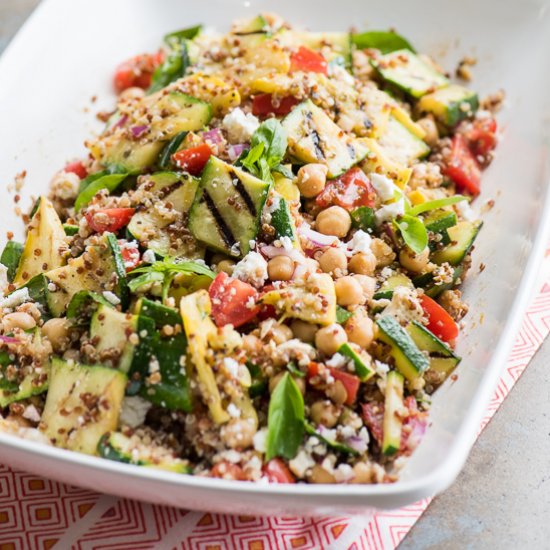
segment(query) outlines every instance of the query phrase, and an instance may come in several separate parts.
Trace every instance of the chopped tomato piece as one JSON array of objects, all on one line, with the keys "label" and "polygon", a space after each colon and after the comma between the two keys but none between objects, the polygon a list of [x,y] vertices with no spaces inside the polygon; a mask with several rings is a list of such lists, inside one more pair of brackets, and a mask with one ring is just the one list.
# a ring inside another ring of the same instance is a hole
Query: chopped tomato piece
[{"label": "chopped tomato piece", "polygon": [[326,75],[327,73],[328,66],[326,61],[322,54],[311,50],[301,45],[296,52],[292,53],[290,58],[291,64],[291,71],[299,71],[320,73]]},{"label": "chopped tomato piece", "polygon": [[346,391],[347,397],[345,403],[348,405],[352,405],[355,401],[360,384],[360,379],[356,376],[340,370],[330,367],[330,372],[332,376],[335,380],[339,380],[343,385]]},{"label": "chopped tomato piece", "polygon": [[331,205],[336,205],[349,210],[363,206],[372,207],[375,203],[376,193],[367,176],[360,168],[354,167],[338,178],[328,181],[324,189],[316,198],[316,202],[321,208],[325,208]]},{"label": "chopped tomato piece", "polygon": [[129,272],[136,268],[141,262],[141,256],[137,244],[133,242],[129,242],[125,240],[119,240],[119,244],[121,255],[123,259],[126,270],[126,272]]},{"label": "chopped tomato piece", "polygon": [[263,469],[264,473],[271,483],[295,483],[295,478],[286,465],[282,460],[278,458],[274,458],[265,465]]},{"label": "chopped tomato piece", "polygon": [[109,232],[115,232],[128,224],[136,209],[130,208],[111,208],[109,209],[103,209],[92,212],[88,212],[85,216],[89,226],[94,231],[98,233]]},{"label": "chopped tomato piece", "polygon": [[88,173],[87,169],[86,169],[81,161],[71,163],[67,164],[64,168],[64,172],[69,173],[73,173],[77,175],[81,180],[87,177]]},{"label": "chopped tomato piece", "polygon": [[420,298],[421,305],[428,319],[427,329],[437,337],[453,346],[455,340],[458,335],[458,326],[446,310],[430,297],[426,295],[422,295]]},{"label": "chopped tomato piece", "polygon": [[453,137],[452,144],[451,156],[448,163],[443,169],[443,173],[451,178],[460,189],[468,191],[474,196],[478,195],[480,191],[481,169],[478,162],[469,148],[466,140],[461,134],[457,134]]},{"label": "chopped tomato piece", "polygon": [[239,280],[230,277],[224,272],[220,272],[213,281],[209,289],[209,293],[212,304],[212,316],[217,326],[221,327],[227,324],[231,324],[236,328],[252,320],[259,313],[259,307],[256,305],[258,300],[258,292],[249,284]]},{"label": "chopped tomato piece", "polygon": [[264,118],[272,114],[278,116],[285,116],[290,112],[293,107],[299,103],[298,99],[292,96],[289,96],[277,99],[273,98],[272,94],[262,94],[255,96],[253,100],[252,111],[255,116]]},{"label": "chopped tomato piece", "polygon": [[176,152],[172,157],[175,163],[183,170],[195,176],[200,174],[204,168],[212,153],[210,148],[206,143]]},{"label": "chopped tomato piece", "polygon": [[373,437],[379,445],[382,445],[383,435],[383,427],[384,403],[376,403],[372,402],[368,403],[362,404],[362,414],[365,424]]},{"label": "chopped tomato piece", "polygon": [[492,117],[485,117],[469,122],[464,123],[458,128],[458,132],[463,135],[474,155],[484,157],[488,155],[496,146],[497,142],[497,135],[496,137],[497,125],[496,120]]},{"label": "chopped tomato piece", "polygon": [[235,464],[233,464],[227,461],[223,461],[214,465],[210,471],[211,477],[219,478],[223,479],[244,481],[247,479],[245,473],[241,467]]},{"label": "chopped tomato piece", "polygon": [[114,88],[118,94],[131,87],[138,87],[143,89],[147,89],[151,83],[152,76],[155,70],[164,60],[164,53],[160,51],[155,54],[144,54],[138,55],[127,60],[122,63],[117,67],[114,78]]}]

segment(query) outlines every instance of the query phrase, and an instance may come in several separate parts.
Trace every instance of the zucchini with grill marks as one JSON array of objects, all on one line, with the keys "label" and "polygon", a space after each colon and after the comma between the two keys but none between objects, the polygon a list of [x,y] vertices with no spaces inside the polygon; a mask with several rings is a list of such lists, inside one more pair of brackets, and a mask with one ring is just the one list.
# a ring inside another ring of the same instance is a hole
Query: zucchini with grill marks
[{"label": "zucchini with grill marks", "polygon": [[192,205],[199,184],[199,180],[190,175],[180,174],[173,172],[161,172],[148,177],[144,185],[154,196],[154,204],[162,203],[176,214],[171,217],[166,217],[154,207],[137,211],[130,221],[127,228],[129,232],[142,246],[151,250],[160,257],[169,256],[179,258],[196,259],[204,257],[204,247],[198,245],[186,229],[188,213]]},{"label": "zucchini with grill marks", "polygon": [[290,154],[303,163],[319,163],[327,165],[329,178],[336,178],[353,166],[361,161],[367,156],[368,150],[364,142],[346,135],[341,130],[322,109],[313,104],[310,99],[299,104],[282,122],[283,127],[287,133],[289,150]]},{"label": "zucchini with grill marks", "polygon": [[456,85],[451,85],[422,97],[417,106],[418,112],[427,113],[431,113],[441,122],[447,126],[451,127],[456,125],[460,121],[473,116],[479,107],[479,100],[476,93],[466,88]]},{"label": "zucchini with grill marks", "polygon": [[261,214],[270,189],[270,184],[261,180],[237,167],[228,164],[212,156],[204,168],[199,188],[189,215],[189,229],[196,238],[210,247],[235,257],[246,255],[250,249],[250,241],[255,239],[260,226]]},{"label": "zucchini with grill marks", "polygon": [[435,263],[440,264],[447,262],[455,267],[462,262],[472,247],[481,227],[481,222],[462,221],[447,230],[448,235],[450,240],[450,244],[444,248],[433,253],[431,258]]}]

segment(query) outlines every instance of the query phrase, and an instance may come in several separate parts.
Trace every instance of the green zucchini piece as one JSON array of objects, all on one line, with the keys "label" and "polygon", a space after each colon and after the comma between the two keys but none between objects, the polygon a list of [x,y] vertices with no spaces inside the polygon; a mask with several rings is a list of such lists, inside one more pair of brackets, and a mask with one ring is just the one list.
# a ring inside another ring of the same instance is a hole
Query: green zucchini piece
[{"label": "green zucchini piece", "polygon": [[441,264],[447,262],[455,267],[462,262],[472,247],[482,225],[482,222],[461,221],[454,226],[448,229],[447,232],[451,242],[448,246],[433,253],[431,257],[432,261],[440,265]]},{"label": "green zucchini piece", "polygon": [[291,155],[302,163],[319,163],[327,165],[329,178],[336,178],[366,157],[368,150],[363,142],[343,134],[342,130],[335,124],[323,110],[315,105],[310,100],[306,100],[293,109],[282,122],[283,127],[287,133],[288,141],[288,149]]},{"label": "green zucchini piece", "polygon": [[248,369],[251,376],[251,384],[248,389],[250,398],[253,399],[262,395],[266,393],[268,386],[267,379],[263,375],[261,368],[257,365],[250,361],[246,361],[246,366]]},{"label": "green zucchini piece", "polygon": [[135,314],[147,317],[155,321],[156,325],[161,328],[165,325],[170,325],[174,326],[178,324],[181,325],[182,323],[181,317],[178,310],[164,305],[158,302],[153,301],[146,298],[142,298],[137,302],[134,310]]},{"label": "green zucchini piece", "polygon": [[45,197],[41,197],[38,208],[30,223],[27,236],[15,276],[13,280],[15,285],[22,285],[35,276],[48,270],[57,268],[65,264],[64,253],[67,249],[63,227],[58,215],[52,203]]},{"label": "green zucchini piece", "polygon": [[394,117],[390,116],[385,129],[379,140],[379,144],[382,149],[384,154],[392,161],[404,165],[410,165],[414,160],[423,158],[429,154],[430,150],[429,146],[422,140],[415,135],[406,127]]},{"label": "green zucchini piece", "polygon": [[430,370],[445,374],[445,378],[449,376],[456,367],[460,361],[453,357],[432,357],[430,360]]},{"label": "green zucchini piece", "polygon": [[409,288],[413,288],[414,286],[410,278],[403,274],[399,273],[389,277],[382,283],[380,287],[374,295],[373,299],[377,300],[382,299],[391,299],[393,295],[394,290],[398,287],[403,286]]},{"label": "green zucchini piece", "polygon": [[63,227],[66,236],[73,236],[77,234],[79,230],[79,226],[65,223],[64,222]]},{"label": "green zucchini piece", "polygon": [[120,432],[111,432],[104,435],[100,440],[98,446],[98,454],[103,458],[119,462],[184,474],[191,474],[192,470],[187,461],[177,458],[167,449],[158,446],[152,443],[148,447],[141,443],[137,446],[131,439]]},{"label": "green zucchini piece", "polygon": [[393,455],[399,451],[401,443],[402,425],[402,419],[399,413],[403,406],[404,378],[399,372],[394,371],[390,371],[387,376],[385,395],[385,402],[383,422],[383,431],[382,450],[383,454],[389,456]]},{"label": "green zucchini piece", "polygon": [[460,278],[463,272],[463,265],[459,265],[454,268],[454,271],[452,281],[441,284],[435,284],[433,274],[430,272],[418,276],[413,279],[413,283],[416,288],[424,288],[425,292],[429,297],[436,298],[440,294],[446,290],[452,289]]},{"label": "green zucchini piece", "polygon": [[347,321],[349,319],[353,316],[353,312],[351,312],[341,306],[337,305],[336,310],[336,322],[339,324],[345,324]]},{"label": "green zucchini piece", "polygon": [[367,380],[373,376],[375,372],[371,367],[364,359],[361,355],[354,351],[348,343],[344,343],[338,350],[338,353],[352,360],[355,367],[355,373],[359,378],[363,382]]},{"label": "green zucchini piece", "polygon": [[269,25],[263,16],[260,14],[252,18],[237,22],[232,26],[231,33],[238,36],[247,36],[253,34],[268,34],[270,30]]},{"label": "green zucchini piece", "polygon": [[161,170],[165,170],[169,169],[172,164],[172,155],[178,151],[180,146],[185,139],[189,132],[183,131],[170,140],[164,147],[160,155],[159,156],[158,165]]},{"label": "green zucchini piece", "polygon": [[175,221],[166,220],[162,215],[153,208],[145,210],[140,210],[134,214],[127,227],[128,232],[138,241],[142,247],[150,249],[159,256],[163,257],[167,256],[190,259],[204,258],[204,247],[198,245],[193,237],[186,230],[184,221],[193,203],[194,198],[199,185],[199,180],[191,175],[181,174],[173,172],[161,172],[148,177],[144,185],[151,186],[150,191],[154,196],[156,202],[162,202],[169,206],[179,214]]},{"label": "green zucchini piece", "polygon": [[308,32],[290,31],[292,38],[292,42],[296,45],[302,45],[310,49],[322,52],[328,62],[338,62],[347,67],[351,67],[352,57],[352,41],[350,33],[346,32]]},{"label": "green zucchini piece", "polygon": [[77,197],[75,204],[75,211],[78,212],[83,207],[87,205],[99,191],[106,189],[111,193],[116,190],[123,181],[128,177],[128,173],[117,173],[115,174],[106,174],[96,179],[82,190]]},{"label": "green zucchini piece", "polygon": [[55,446],[92,455],[96,454],[99,441],[104,434],[116,429],[127,380],[125,375],[120,371],[102,366],[88,366],[72,362],[68,362],[53,357],[51,365],[49,387],[40,428]]},{"label": "green zucchini piece", "polygon": [[437,243],[431,240],[429,244],[434,251],[438,244],[448,245],[450,243],[450,239],[447,230],[457,224],[457,217],[454,211],[441,209],[437,209],[429,212],[424,218],[423,221],[425,226],[428,231],[441,235],[441,240],[437,242]]},{"label": "green zucchini piece", "polygon": [[92,316],[99,306],[102,305],[106,307],[113,308],[113,305],[101,295],[87,290],[83,290],[76,293],[72,298],[67,307],[66,317],[76,326],[85,326],[89,324]]},{"label": "green zucchini piece", "polygon": [[355,456],[360,454],[359,452],[345,444],[330,438],[324,435],[317,431],[313,425],[306,421],[304,421],[304,425],[305,431],[308,435],[313,436],[317,438],[329,448],[338,452],[346,454]]},{"label": "green zucchini piece", "polygon": [[0,257],[0,263],[4,265],[7,269],[7,277],[9,282],[13,282],[23,251],[23,244],[15,241],[8,241]]},{"label": "green zucchini piece", "polygon": [[391,354],[395,362],[396,367],[401,374],[409,381],[413,381],[422,376],[424,372],[429,366],[428,358],[419,349],[405,329],[401,326],[395,318],[388,315],[380,317],[376,322],[379,330],[379,339],[392,347]]},{"label": "green zucchini piece", "polygon": [[270,189],[270,184],[261,180],[239,168],[228,164],[217,158],[212,156],[204,168],[199,188],[189,215],[189,229],[196,238],[210,247],[236,257],[246,255],[250,249],[250,242],[256,238],[260,225],[262,211]]},{"label": "green zucchini piece", "polygon": [[276,208],[271,213],[271,224],[275,230],[276,238],[280,239],[280,238],[285,237],[290,238],[293,244],[297,245],[298,239],[295,224],[291,213],[289,204],[284,198],[277,196],[275,200],[279,200]]},{"label": "green zucchini piece", "polygon": [[462,86],[451,84],[432,93],[423,96],[420,100],[417,106],[418,110],[423,113],[431,113],[441,122],[447,126],[452,127],[462,120],[472,117],[479,108],[479,100],[476,93]]},{"label": "green zucchini piece", "polygon": [[384,80],[398,87],[415,98],[419,98],[426,94],[449,85],[448,79],[429,65],[423,61],[414,53],[406,49],[402,49],[384,55],[377,59],[370,62],[379,73]]},{"label": "green zucchini piece", "polygon": [[405,49],[415,53],[415,49],[411,45],[405,38],[392,31],[369,31],[358,34],[352,34],[351,37],[352,43],[359,49],[378,49],[384,54]]},{"label": "green zucchini piece", "polygon": [[460,361],[460,358],[456,356],[451,348],[444,342],[438,338],[430,331],[421,324],[416,321],[413,321],[405,328],[418,348],[423,351],[427,351],[430,355],[434,354],[445,357],[450,357]]}]

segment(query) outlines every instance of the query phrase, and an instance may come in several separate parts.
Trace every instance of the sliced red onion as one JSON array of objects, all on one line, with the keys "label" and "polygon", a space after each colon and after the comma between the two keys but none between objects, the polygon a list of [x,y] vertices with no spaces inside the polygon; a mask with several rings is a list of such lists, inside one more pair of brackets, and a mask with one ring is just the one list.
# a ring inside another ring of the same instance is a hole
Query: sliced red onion
[{"label": "sliced red onion", "polygon": [[222,142],[224,138],[222,133],[220,129],[219,128],[215,128],[208,131],[203,132],[202,135],[203,139],[212,143],[213,144],[218,144]]},{"label": "sliced red onion", "polygon": [[245,144],[236,144],[230,146],[227,151],[229,157],[231,161],[234,161],[239,158],[243,151],[247,149],[249,145]]},{"label": "sliced red onion", "polygon": [[346,445],[347,445],[354,450],[361,454],[365,452],[368,446],[365,440],[357,436],[353,436],[345,440]]},{"label": "sliced red onion", "polygon": [[113,128],[115,129],[123,127],[126,123],[128,119],[128,116],[126,115],[121,116],[119,119],[116,123]]},{"label": "sliced red onion", "polygon": [[7,344],[14,344],[19,342],[19,340],[17,338],[8,336],[0,335],[0,341]]},{"label": "sliced red onion", "polygon": [[325,235],[312,229],[306,224],[302,224],[298,229],[298,233],[306,239],[313,245],[311,248],[322,248],[331,246],[338,242],[338,238],[334,236]]},{"label": "sliced red onion", "polygon": [[406,441],[406,445],[411,451],[415,449],[421,441],[426,431],[427,427],[427,418],[410,417],[406,423],[411,429]]},{"label": "sliced red onion", "polygon": [[260,250],[262,254],[268,258],[273,258],[277,256],[286,256],[290,258],[295,261],[299,262],[303,260],[302,254],[296,249],[287,249],[283,247],[279,247],[272,245],[265,245],[267,246],[262,246]]},{"label": "sliced red onion", "polygon": [[134,138],[139,138],[143,135],[149,130],[149,126],[147,125],[142,125],[138,126],[134,126],[131,128],[131,132]]}]

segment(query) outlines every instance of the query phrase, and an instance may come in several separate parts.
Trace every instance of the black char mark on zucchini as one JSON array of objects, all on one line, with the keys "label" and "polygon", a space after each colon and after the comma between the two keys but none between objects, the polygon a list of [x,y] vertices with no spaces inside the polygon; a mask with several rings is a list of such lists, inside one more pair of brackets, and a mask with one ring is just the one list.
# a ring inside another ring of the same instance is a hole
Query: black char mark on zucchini
[{"label": "black char mark on zucchini", "polygon": [[215,220],[219,230],[220,235],[228,247],[232,247],[236,242],[236,240],[230,228],[225,221],[221,215],[216,207],[214,202],[206,190],[203,190],[203,199]]}]

